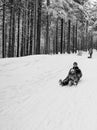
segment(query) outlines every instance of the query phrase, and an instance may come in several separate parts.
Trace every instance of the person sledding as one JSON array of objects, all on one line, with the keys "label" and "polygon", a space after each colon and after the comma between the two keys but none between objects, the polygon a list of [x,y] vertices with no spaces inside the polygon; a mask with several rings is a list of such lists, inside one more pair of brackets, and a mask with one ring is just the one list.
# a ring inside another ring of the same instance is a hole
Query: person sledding
[{"label": "person sledding", "polygon": [[77,85],[79,81],[82,76],[82,73],[78,66],[77,62],[74,62],[73,64],[73,68],[71,68],[67,76],[64,80],[59,80],[60,85],[64,86],[67,85],[72,86],[73,85]]},{"label": "person sledding", "polygon": [[78,63],[76,62],[73,63],[73,68],[75,71],[78,78],[79,81],[82,76],[82,73],[78,66]]}]

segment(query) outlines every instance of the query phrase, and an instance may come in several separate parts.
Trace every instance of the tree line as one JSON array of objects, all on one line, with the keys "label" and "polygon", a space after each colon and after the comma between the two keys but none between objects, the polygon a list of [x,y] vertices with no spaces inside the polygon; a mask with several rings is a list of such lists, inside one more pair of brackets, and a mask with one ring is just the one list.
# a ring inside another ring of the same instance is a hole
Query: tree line
[{"label": "tree line", "polygon": [[[0,5],[0,40],[2,56],[3,58],[8,57],[17,57],[30,55],[35,54],[56,54],[61,53],[61,54],[66,52],[69,53],[76,53],[78,49],[79,50],[87,50],[91,45],[91,48],[94,44],[93,43],[93,33],[92,29],[90,30],[89,30],[91,23],[90,21],[89,23],[89,12],[90,10],[88,0],[81,0],[83,1],[75,0],[1,0]],[[88,12],[86,12],[86,11],[88,7]],[[93,22],[92,27],[94,24]]]}]

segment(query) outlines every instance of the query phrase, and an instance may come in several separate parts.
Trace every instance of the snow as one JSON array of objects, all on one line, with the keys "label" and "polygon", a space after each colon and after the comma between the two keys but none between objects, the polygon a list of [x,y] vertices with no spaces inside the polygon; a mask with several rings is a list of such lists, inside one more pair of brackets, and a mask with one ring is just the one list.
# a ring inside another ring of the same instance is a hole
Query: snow
[{"label": "snow", "polygon": [[[93,58],[91,59],[87,58],[88,54],[85,52],[80,56],[73,54],[45,55],[29,56],[20,58],[0,59],[0,130],[97,130],[97,73],[97,53],[94,49]],[[59,78],[64,79],[67,75],[70,68],[71,68],[74,61],[77,61],[80,69],[82,70],[83,76],[78,86],[69,87],[65,86],[66,87],[62,87],[58,84]]]}]

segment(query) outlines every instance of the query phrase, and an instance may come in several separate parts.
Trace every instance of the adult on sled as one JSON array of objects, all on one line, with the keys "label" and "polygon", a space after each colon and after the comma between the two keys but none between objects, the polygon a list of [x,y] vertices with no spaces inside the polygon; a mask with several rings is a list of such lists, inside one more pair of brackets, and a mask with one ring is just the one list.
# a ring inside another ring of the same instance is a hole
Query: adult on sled
[{"label": "adult on sled", "polygon": [[60,85],[64,86],[67,85],[72,86],[73,85],[77,85],[79,81],[82,76],[82,73],[78,66],[77,62],[75,62],[74,61],[73,66],[70,70],[67,76],[63,81],[61,80],[59,80]]}]

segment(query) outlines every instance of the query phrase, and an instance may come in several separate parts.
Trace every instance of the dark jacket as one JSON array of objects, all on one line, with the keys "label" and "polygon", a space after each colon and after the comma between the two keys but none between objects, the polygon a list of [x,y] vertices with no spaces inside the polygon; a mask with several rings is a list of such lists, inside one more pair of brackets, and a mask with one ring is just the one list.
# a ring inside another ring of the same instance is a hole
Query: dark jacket
[{"label": "dark jacket", "polygon": [[80,69],[78,68],[80,67],[73,67],[73,68],[75,71],[77,76],[80,78],[82,77],[82,73]]},{"label": "dark jacket", "polygon": [[66,85],[70,82],[68,81],[73,81],[74,82],[78,81],[78,78],[74,69],[74,73],[73,73],[70,71],[74,68],[71,68],[67,76],[63,81],[63,85]]},{"label": "dark jacket", "polygon": [[68,75],[69,80],[76,81],[77,79],[76,71],[75,70],[73,74],[71,71],[71,68]]},{"label": "dark jacket", "polygon": [[93,53],[93,49],[91,47],[89,50],[89,54],[92,54]]}]

